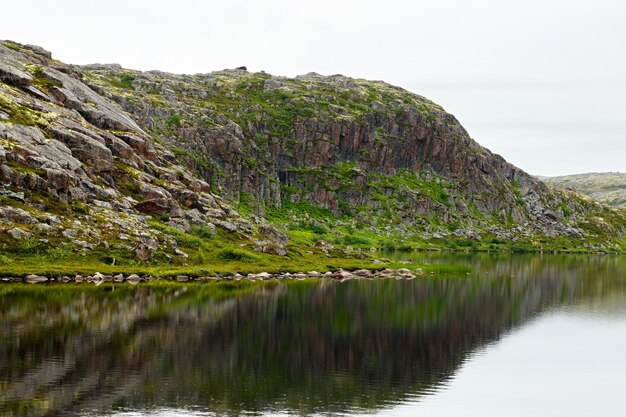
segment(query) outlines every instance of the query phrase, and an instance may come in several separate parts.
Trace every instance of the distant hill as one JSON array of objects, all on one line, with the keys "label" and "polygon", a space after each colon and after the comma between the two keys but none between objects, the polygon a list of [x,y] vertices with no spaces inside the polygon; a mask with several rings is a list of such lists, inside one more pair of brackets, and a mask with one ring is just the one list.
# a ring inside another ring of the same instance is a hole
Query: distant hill
[{"label": "distant hill", "polygon": [[620,173],[610,172],[608,173],[592,173],[573,175],[554,177],[540,177],[542,180],[563,188],[570,188],[580,193],[588,195],[597,200],[616,207],[626,207],[626,173]]}]

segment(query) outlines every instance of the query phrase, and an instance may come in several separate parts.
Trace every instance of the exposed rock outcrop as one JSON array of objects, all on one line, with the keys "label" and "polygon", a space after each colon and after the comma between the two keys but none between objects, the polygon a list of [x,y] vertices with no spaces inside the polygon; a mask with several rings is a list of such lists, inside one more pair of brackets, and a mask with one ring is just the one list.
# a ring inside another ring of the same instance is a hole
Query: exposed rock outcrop
[{"label": "exposed rock outcrop", "polygon": [[218,197],[211,194],[208,184],[187,171],[166,148],[162,147],[113,101],[107,99],[84,83],[84,75],[81,69],[51,60],[51,55],[41,49],[12,43],[0,43],[0,196],[4,207],[0,207],[0,246],[11,250],[17,240],[37,239],[33,244],[44,244],[51,239],[58,243],[70,245],[78,250],[113,249],[135,253],[139,260],[149,260],[159,251],[167,256],[181,256],[176,239],[148,223],[152,217],[168,216],[174,224],[184,224],[191,215],[194,225],[210,230],[215,227],[204,213],[219,212],[222,220],[232,225],[229,230],[234,233],[249,233],[252,226],[239,218],[238,214]]},{"label": "exposed rock outcrop", "polygon": [[[509,240],[563,237],[594,239],[599,242],[622,242],[626,215],[566,191],[555,191],[476,143],[454,117],[428,99],[382,82],[313,74],[290,78],[237,70],[191,75],[130,71],[115,65],[70,66],[52,59],[50,53],[38,47],[0,41],[0,199],[14,211],[2,211],[0,226],[6,239],[41,239],[78,244],[78,250],[109,249],[134,252],[139,259],[188,257],[177,245],[186,241],[176,231],[205,239],[220,233],[235,233],[257,251],[286,256],[289,242],[286,234],[277,228],[304,228],[340,245],[351,245],[346,237],[356,230],[396,239],[415,237],[425,240],[455,238],[479,241],[486,237]],[[186,244],[197,246],[198,242],[187,239]]]}]

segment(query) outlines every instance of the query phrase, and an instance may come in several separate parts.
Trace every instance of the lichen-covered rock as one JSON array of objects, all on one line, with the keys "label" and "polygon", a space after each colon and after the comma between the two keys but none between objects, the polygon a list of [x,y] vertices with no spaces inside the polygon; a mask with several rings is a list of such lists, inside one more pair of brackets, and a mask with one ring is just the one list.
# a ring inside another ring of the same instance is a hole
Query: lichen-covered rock
[{"label": "lichen-covered rock", "polygon": [[135,253],[137,258],[142,261],[146,261],[150,259],[152,256],[152,252],[148,247],[144,245],[140,245],[139,247],[135,249]]},{"label": "lichen-covered rock", "polygon": [[74,229],[67,229],[62,231],[62,235],[68,239],[69,239],[73,240],[77,238],[78,234],[78,231]]},{"label": "lichen-covered rock", "polygon": [[0,218],[10,222],[21,224],[33,224],[38,223],[38,220],[29,213],[21,208],[5,207],[0,207]]},{"label": "lichen-covered rock", "polygon": [[289,237],[286,233],[279,230],[275,227],[269,224],[261,224],[258,228],[259,235],[266,240],[255,241],[254,250],[258,252],[268,253],[276,255],[285,256],[287,255],[287,246],[289,241]]},{"label": "lichen-covered rock", "polygon": [[28,232],[16,227],[16,228],[9,229],[7,232],[10,236],[17,240],[27,239],[28,238],[32,237],[32,233]]},{"label": "lichen-covered rock", "polygon": [[190,182],[189,186],[188,186],[190,190],[197,192],[210,192],[210,188],[209,184],[204,181],[200,180],[194,180]]},{"label": "lichen-covered rock", "polygon": [[9,63],[0,61],[0,81],[4,82],[8,84],[19,86],[28,86],[32,83],[33,79],[32,77],[23,71],[13,66]]},{"label": "lichen-covered rock", "polygon": [[287,256],[287,250],[284,245],[280,245],[268,240],[263,241],[258,241],[254,243],[254,250],[258,252],[265,253],[282,256]]},{"label": "lichen-covered rock", "polygon": [[31,274],[24,277],[24,282],[31,284],[42,283],[47,282],[48,278],[47,277],[38,275]]},{"label": "lichen-covered rock", "polygon": [[134,285],[135,285],[142,281],[142,278],[136,274],[130,274],[126,279],[126,281]]},{"label": "lichen-covered rock", "polygon": [[191,227],[188,221],[182,218],[174,218],[167,222],[167,226],[173,227],[182,231],[186,233],[190,233],[191,231]]},{"label": "lichen-covered rock", "polygon": [[205,226],[209,223],[207,220],[206,216],[198,210],[196,209],[190,209],[192,210],[187,210],[185,213],[185,217],[191,225],[201,226]]},{"label": "lichen-covered rock", "polygon": [[90,136],[83,134],[79,132],[71,131],[58,127],[51,127],[50,131],[53,136],[71,149],[73,156],[90,167],[95,172],[111,171],[113,167],[112,152],[106,145]]},{"label": "lichen-covered rock", "polygon": [[51,67],[46,67],[42,75],[62,85],[53,89],[53,93],[58,100],[67,108],[78,111],[87,121],[102,129],[108,129],[124,131],[141,131],[138,125],[115,105],[102,97],[80,81]]},{"label": "lichen-covered rock", "polygon": [[157,198],[145,200],[139,203],[135,204],[134,209],[140,212],[148,214],[163,215],[169,215],[173,217],[181,217],[183,213],[176,201],[170,198],[162,197],[161,198]]},{"label": "lichen-covered rock", "polygon": [[[78,178],[84,175],[81,166],[81,162],[73,157],[71,150],[59,141],[46,139],[41,130],[30,126],[0,124],[0,142],[4,139],[7,146],[5,158],[10,160],[22,168],[22,172],[12,172],[8,167],[0,172],[0,180],[13,185],[28,188],[29,183],[40,182],[37,188],[46,190],[49,188],[45,183],[44,175],[34,171],[40,169],[48,169],[59,174],[63,173],[69,178]],[[29,168],[33,170],[32,174],[37,174],[39,178],[33,177],[29,179],[25,178]]]},{"label": "lichen-covered rock", "polygon": [[232,222],[230,222],[222,220],[213,220],[213,224],[218,227],[224,230],[233,233],[231,232],[236,232],[238,229],[236,225]]},{"label": "lichen-covered rock", "polygon": [[265,238],[277,244],[284,246],[288,245],[289,239],[288,234],[284,232],[269,224],[264,224],[259,226],[258,230],[260,235]]}]

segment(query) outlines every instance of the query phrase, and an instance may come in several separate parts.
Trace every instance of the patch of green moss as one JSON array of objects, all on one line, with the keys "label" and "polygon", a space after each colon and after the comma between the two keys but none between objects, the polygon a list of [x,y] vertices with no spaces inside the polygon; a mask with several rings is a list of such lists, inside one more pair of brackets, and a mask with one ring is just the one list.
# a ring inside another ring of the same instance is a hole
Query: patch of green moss
[{"label": "patch of green moss", "polygon": [[391,175],[381,174],[374,174],[370,176],[370,181],[369,186],[375,190],[380,192],[384,189],[394,190],[394,194],[404,192],[415,192],[422,194],[443,205],[450,206],[448,190],[454,186],[441,177],[436,177],[431,180],[426,180],[422,179],[415,173],[407,169],[399,169]]},{"label": "patch of green moss", "polygon": [[17,161],[11,161],[11,160],[4,163],[10,167],[19,172],[27,174],[34,174],[40,176],[45,177],[47,173],[45,169],[42,169],[29,167]]},{"label": "patch of green moss", "polygon": [[109,76],[105,77],[107,83],[111,86],[121,89],[128,90],[132,90],[133,88],[132,84],[135,78],[134,74],[130,72],[126,72],[118,76]]},{"label": "patch of green moss", "polygon": [[47,90],[52,87],[58,87],[62,85],[60,82],[51,79],[47,77],[44,72],[44,68],[41,66],[30,66],[31,72],[33,79],[33,84],[40,89]]},{"label": "patch of green moss", "polygon": [[166,119],[166,125],[171,128],[172,127],[178,127],[181,125],[182,117],[181,115],[176,113],[172,115]]},{"label": "patch of green moss", "polygon": [[123,194],[131,197],[138,201],[142,201],[144,198],[141,192],[141,187],[138,181],[126,175],[122,175],[115,178],[115,184],[117,189]]},{"label": "patch of green moss", "polygon": [[[57,115],[53,113],[46,113],[34,110],[19,104],[6,95],[0,92],[0,109],[2,109],[9,114],[10,118],[2,123],[10,123],[29,126],[36,126],[44,129],[48,127],[51,121],[55,119]],[[47,135],[44,130],[44,135]]]},{"label": "patch of green moss", "polygon": [[255,203],[255,199],[248,193],[243,190],[240,194],[239,203],[237,207],[237,211],[242,215],[248,217],[253,214],[253,207]]},{"label": "patch of green moss", "polygon": [[135,78],[134,74],[128,73],[124,73],[120,78],[120,83],[126,88],[131,89],[133,88],[132,84]]},{"label": "patch of green moss", "polygon": [[8,48],[15,51],[19,52],[23,49],[20,46],[14,43],[10,42],[3,42],[3,45]]}]

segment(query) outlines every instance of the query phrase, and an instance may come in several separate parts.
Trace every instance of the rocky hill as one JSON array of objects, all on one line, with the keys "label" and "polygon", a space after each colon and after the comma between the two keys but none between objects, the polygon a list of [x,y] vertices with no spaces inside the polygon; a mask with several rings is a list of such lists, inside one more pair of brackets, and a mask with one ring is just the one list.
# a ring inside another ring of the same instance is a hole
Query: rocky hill
[{"label": "rocky hill", "polygon": [[580,193],[590,196],[595,199],[611,206],[626,208],[626,173],[609,172],[611,173],[594,173],[542,178],[545,182],[547,182],[563,188],[571,189]]},{"label": "rocky hill", "polygon": [[428,99],[382,82],[313,74],[289,78],[247,72],[244,68],[192,75],[131,71],[116,65],[73,66],[58,62],[43,48],[0,41],[0,246],[6,259],[32,253],[70,259],[77,253],[109,262],[201,263],[247,259],[257,261],[251,251],[293,257],[316,253],[331,254],[335,247],[426,246],[474,246],[497,249],[514,241],[531,250],[556,243],[555,249],[584,247],[618,251],[623,243],[625,214],[568,191],[552,189],[474,142],[454,117]]}]

